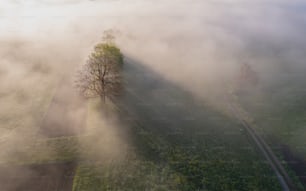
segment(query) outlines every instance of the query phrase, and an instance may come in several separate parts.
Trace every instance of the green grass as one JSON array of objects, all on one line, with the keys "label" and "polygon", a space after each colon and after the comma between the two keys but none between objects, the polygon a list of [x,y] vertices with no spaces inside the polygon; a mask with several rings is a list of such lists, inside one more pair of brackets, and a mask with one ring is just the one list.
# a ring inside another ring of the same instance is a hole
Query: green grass
[{"label": "green grass", "polygon": [[298,150],[295,148],[306,148],[306,142],[305,144],[306,134],[306,104],[305,106],[306,100],[306,92],[299,91],[304,87],[299,87],[291,86],[287,84],[282,88],[279,86],[277,90],[273,91],[262,92],[260,99],[256,98],[249,94],[245,94],[239,97],[239,100],[241,104],[255,120],[263,134],[289,146],[296,152],[306,157],[306,153],[304,149]]},{"label": "green grass", "polygon": [[73,191],[116,190],[170,190],[192,191],[201,190],[222,191],[226,190],[253,191],[277,191],[281,189],[277,178],[266,161],[256,149],[239,123],[205,104],[200,100],[196,100],[186,92],[172,86],[168,88],[155,81],[151,84],[140,84],[144,89],[138,90],[136,86],[132,86],[132,90],[137,96],[127,93],[127,99],[116,106],[108,105],[108,111],[103,113],[99,100],[89,100],[88,105],[86,127],[86,135],[80,136],[36,139],[29,137],[26,145],[20,146],[17,157],[5,162],[16,164],[31,164],[68,161],[79,161],[73,185]]},{"label": "green grass", "polygon": [[[83,148],[83,152],[88,150],[87,154],[82,153],[81,163],[78,167],[74,181],[74,191],[111,190],[181,190],[186,191],[207,189],[208,190],[270,190],[280,190],[280,186],[277,179],[268,165],[253,146],[251,142],[241,129],[240,125],[226,116],[209,108],[197,107],[201,111],[190,114],[197,118],[197,120],[185,121],[181,121],[177,124],[164,126],[163,122],[157,122],[142,116],[136,121],[124,124],[129,136],[129,149],[124,151],[124,156],[120,155],[112,155],[106,148],[96,149],[100,145],[110,146],[115,143],[109,142],[105,138],[114,134],[105,134],[107,128],[113,128],[104,126],[99,121],[99,115],[95,116],[94,114],[100,107],[97,101],[90,101],[88,110],[91,114],[86,123],[90,126],[94,124],[101,124],[100,128],[95,128],[94,133],[86,140],[96,140],[100,137],[100,141],[88,142],[87,148]],[[141,110],[144,108],[137,108],[138,115],[149,116],[153,116],[146,110]],[[126,115],[125,111],[121,111],[120,116]],[[177,114],[173,113],[171,117],[177,118]],[[154,125],[161,125],[164,129],[158,128]],[[191,105],[183,109],[195,108]],[[165,107],[160,105],[160,109],[164,111]],[[102,153],[108,157],[98,155]]]},{"label": "green grass", "polygon": [[304,188],[299,181],[295,173],[284,160],[283,153],[274,145],[286,145],[292,152],[300,157],[306,157],[306,151],[305,153],[306,143],[305,144],[306,136],[306,112],[305,85],[302,83],[297,83],[295,79],[280,81],[275,85],[263,88],[255,93],[251,90],[238,94],[238,100],[241,105],[253,118],[258,130],[263,136],[274,151],[281,160],[284,161],[284,165],[294,182],[300,190],[304,190]]},{"label": "green grass", "polygon": [[[123,160],[125,165],[110,164],[110,166],[104,163],[96,165],[90,163],[80,164],[74,183],[74,191],[97,190],[178,190],[185,191],[206,190],[219,191],[244,190],[277,191],[281,190],[278,180],[269,165],[256,149],[251,141],[238,123],[230,118],[191,96],[187,92],[164,81],[160,77],[155,79],[153,75],[141,76],[146,73],[141,71],[136,75],[132,75],[132,72],[137,72],[135,68],[126,68],[128,72],[127,81],[129,88],[122,103],[118,104],[120,118],[128,135],[132,152],[136,157],[128,157]],[[167,177],[168,181],[160,182],[146,174],[148,168],[154,170],[153,176]],[[148,180],[153,183],[150,186],[146,184]],[[119,184],[123,179],[124,185]]]},{"label": "green grass", "polygon": [[88,164],[84,163],[79,165],[76,174],[74,178],[73,191],[95,191],[110,190],[114,191],[125,190],[151,190],[166,191],[177,190],[177,185],[180,181],[180,177],[167,166],[161,166],[160,164],[156,164],[150,161],[145,161],[134,158],[135,159],[127,159],[118,163],[102,162],[104,163],[90,163]]}]

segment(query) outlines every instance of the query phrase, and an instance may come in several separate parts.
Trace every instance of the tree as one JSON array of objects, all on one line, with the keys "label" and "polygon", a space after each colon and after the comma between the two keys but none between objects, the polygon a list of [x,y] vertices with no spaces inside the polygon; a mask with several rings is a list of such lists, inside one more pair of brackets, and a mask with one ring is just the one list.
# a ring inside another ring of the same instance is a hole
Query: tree
[{"label": "tree", "polygon": [[258,81],[258,77],[256,72],[252,69],[251,65],[247,64],[248,63],[244,63],[242,64],[241,65],[240,70],[240,74],[239,79],[241,84],[246,85],[257,85]]},{"label": "tree", "polygon": [[120,94],[122,84],[121,75],[121,69],[123,62],[123,56],[120,50],[113,42],[113,36],[111,35],[112,39],[104,36],[104,42],[97,44],[94,48],[94,50],[89,57],[85,65],[79,70],[77,75],[76,86],[82,95],[87,98],[95,97],[99,96],[104,103],[107,97],[111,99]]}]

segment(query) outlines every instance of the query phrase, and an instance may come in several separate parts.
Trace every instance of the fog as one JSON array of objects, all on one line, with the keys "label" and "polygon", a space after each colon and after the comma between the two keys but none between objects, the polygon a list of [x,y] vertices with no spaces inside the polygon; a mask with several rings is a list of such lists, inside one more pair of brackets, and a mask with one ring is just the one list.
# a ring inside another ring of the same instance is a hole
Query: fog
[{"label": "fog", "polygon": [[[72,68],[84,62],[93,45],[99,41],[103,30],[113,28],[121,32],[117,36],[118,44],[125,54],[135,57],[172,80],[176,81],[192,91],[205,90],[205,85],[214,86],[216,81],[226,78],[236,72],[242,62],[246,62],[253,66],[264,78],[271,78],[278,75],[279,70],[298,70],[306,65],[303,64],[305,47],[305,41],[303,37],[305,30],[305,4],[301,1],[238,1],[206,1],[208,2],[181,0],[173,2],[167,1],[139,1],[135,0],[127,1],[26,1],[16,1],[1,1],[1,53],[5,55],[1,65],[2,76],[13,70],[17,77],[21,77],[27,63],[33,64],[32,59],[41,59],[45,68],[56,68],[55,72],[72,70]],[[18,59],[11,62],[11,58]]]},{"label": "fog", "polygon": [[[15,143],[27,142],[25,131],[34,136],[41,124],[63,78],[71,79],[77,70],[86,60],[94,45],[100,41],[104,30],[112,29],[116,31],[116,42],[125,55],[133,58],[175,84],[217,107],[221,108],[220,103],[228,86],[235,84],[242,63],[249,63],[259,76],[259,86],[268,86],[289,78],[291,74],[303,74],[306,70],[306,40],[305,36],[306,28],[306,4],[302,1],[268,0],[264,1],[252,0],[212,0],[208,1],[184,0],[169,1],[117,0],[95,0],[90,1],[74,0],[1,0],[0,5],[0,118],[2,140],[7,138],[5,148],[14,148]],[[35,129],[31,131],[27,130],[12,132],[14,128],[22,129],[26,128]],[[9,154],[1,154],[0,158],[14,156]],[[70,97],[75,91],[64,95]],[[117,132],[110,132],[111,136]]]}]

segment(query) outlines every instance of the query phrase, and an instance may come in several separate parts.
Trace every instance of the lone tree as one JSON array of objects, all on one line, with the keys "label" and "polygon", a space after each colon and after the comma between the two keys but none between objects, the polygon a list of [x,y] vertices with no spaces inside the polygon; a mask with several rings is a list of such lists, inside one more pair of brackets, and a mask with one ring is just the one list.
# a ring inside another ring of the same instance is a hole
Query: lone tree
[{"label": "lone tree", "polygon": [[94,51],[90,55],[85,65],[78,71],[77,75],[76,86],[82,95],[87,98],[96,97],[100,97],[104,103],[107,98],[111,99],[119,95],[121,88],[122,84],[121,75],[121,69],[123,62],[123,56],[120,50],[113,42],[114,37],[109,33],[105,32],[103,37],[104,41],[98,44],[94,47]]},{"label": "lone tree", "polygon": [[258,81],[258,77],[256,72],[252,69],[251,65],[250,65],[246,63],[242,63],[244,64],[241,64],[240,71],[240,77],[239,75],[240,84],[245,85],[253,85],[251,86],[257,85]]}]

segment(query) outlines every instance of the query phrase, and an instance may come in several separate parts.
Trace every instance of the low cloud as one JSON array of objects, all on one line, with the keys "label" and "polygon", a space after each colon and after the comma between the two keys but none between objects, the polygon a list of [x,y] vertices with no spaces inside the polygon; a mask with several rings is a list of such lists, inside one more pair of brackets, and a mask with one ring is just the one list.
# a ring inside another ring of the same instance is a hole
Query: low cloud
[{"label": "low cloud", "polygon": [[[282,1],[270,0],[266,1],[244,0],[213,0],[209,1],[183,0],[170,1],[114,0],[83,1],[79,0],[55,1],[44,0],[18,1],[3,0],[0,4],[0,116],[1,128],[5,131],[16,128],[39,126],[60,81],[64,77],[73,76],[77,68],[85,62],[95,43],[100,42],[103,31],[111,28],[120,31],[117,35],[117,44],[126,55],[136,59],[162,76],[200,97],[209,101],[214,105],[218,103],[218,95],[224,91],[225,82],[234,82],[239,72],[240,63],[248,62],[259,75],[262,85],[274,83],[284,78],[284,73],[301,73],[305,71],[306,49],[305,27],[306,17],[306,4],[302,1]],[[14,148],[15,143],[25,140],[18,138],[23,135],[16,132],[15,137],[8,148]],[[124,144],[119,141],[113,146]]]}]

